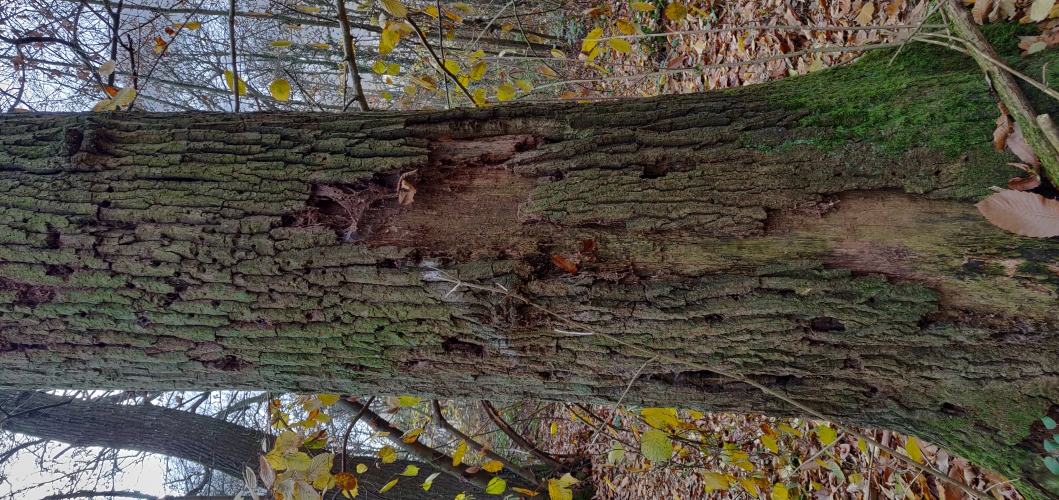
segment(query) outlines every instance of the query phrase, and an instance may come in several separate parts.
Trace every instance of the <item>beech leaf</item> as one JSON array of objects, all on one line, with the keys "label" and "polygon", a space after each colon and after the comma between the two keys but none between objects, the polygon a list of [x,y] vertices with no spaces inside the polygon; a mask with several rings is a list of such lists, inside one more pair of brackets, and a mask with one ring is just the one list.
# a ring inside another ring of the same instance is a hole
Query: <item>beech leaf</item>
[{"label": "beech leaf", "polygon": [[98,72],[101,76],[109,76],[115,70],[116,64],[116,60],[109,60],[99,67]]},{"label": "beech leaf", "polygon": [[290,94],[290,86],[286,79],[277,79],[270,84],[269,90],[274,99],[278,101],[288,101]]},{"label": "beech leaf", "polygon": [[1032,149],[1028,144],[1023,134],[1019,125],[1015,122],[1012,132],[1008,135],[1006,144],[1009,149],[1024,162],[1033,165],[1039,165],[1040,163]]},{"label": "beech leaf", "polygon": [[1059,201],[1049,199],[1037,194],[1019,191],[1007,190],[995,194],[979,202],[976,206],[979,210],[990,222],[1004,230],[1024,236],[1035,237],[1052,237],[1059,236]]},{"label": "beech leaf", "polygon": [[551,259],[554,265],[572,274],[577,273],[577,267],[573,263],[561,256],[557,255],[552,255]]},{"label": "beech leaf", "polygon": [[1034,0],[1029,9],[1029,17],[1032,21],[1037,22],[1041,21],[1047,18],[1054,5],[1056,0]]},{"label": "beech leaf", "polygon": [[654,463],[664,462],[672,456],[673,450],[672,443],[670,439],[663,431],[652,428],[643,433],[641,444],[641,454],[647,459]]}]

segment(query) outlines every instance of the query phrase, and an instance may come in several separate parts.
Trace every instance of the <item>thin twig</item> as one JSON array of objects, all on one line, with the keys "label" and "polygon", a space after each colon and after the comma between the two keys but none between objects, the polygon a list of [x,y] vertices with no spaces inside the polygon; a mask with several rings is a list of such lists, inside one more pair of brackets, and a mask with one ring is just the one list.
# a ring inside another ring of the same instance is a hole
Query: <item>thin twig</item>
[{"label": "thin twig", "polygon": [[342,39],[345,63],[352,78],[354,93],[354,98],[360,107],[362,111],[368,111],[369,107],[363,89],[356,61],[355,53],[350,28],[350,24],[345,5],[345,0],[335,0],[338,13],[338,17]]},{"label": "thin twig", "polygon": [[342,458],[341,471],[345,473],[345,468],[348,455],[348,441],[352,430],[356,424],[368,409],[375,399],[374,395],[363,406],[357,414],[353,417],[348,425],[344,435],[341,451],[343,456]]},{"label": "thin twig", "polygon": [[[619,407],[635,381],[643,371],[649,364],[657,359],[657,355],[644,362],[629,381],[625,389],[614,406]],[[600,432],[597,429],[589,443],[594,443]]]},{"label": "thin twig", "polygon": [[890,59],[887,66],[892,66],[896,58],[900,54],[907,43],[911,41],[914,36],[919,33],[931,16],[937,12],[944,4],[939,0],[924,17],[922,21],[916,26],[905,41],[897,50]]},{"label": "thin twig", "polygon": [[234,99],[234,113],[240,112],[239,81],[239,77],[237,65],[235,29],[236,0],[230,0],[228,19],[230,51],[230,59],[232,70],[232,91]]},{"label": "thin twig", "polygon": [[404,19],[406,19],[420,38],[424,46],[428,51],[442,72],[454,81],[472,103],[476,106],[478,106],[471,94],[467,89],[459,80],[457,76],[453,74],[446,68],[443,60],[441,60],[430,45],[424,33],[409,16]]},{"label": "thin twig", "polygon": [[497,426],[502,431],[517,444],[546,465],[552,468],[558,468],[562,464],[538,448],[506,423],[493,406],[487,400],[482,400],[481,404],[486,413]]},{"label": "thin twig", "polygon": [[[441,9],[440,0],[436,0],[435,4],[438,14],[437,18],[438,22],[438,38],[442,61],[445,61],[445,52],[443,32],[443,26],[441,18],[442,11]],[[451,99],[448,82],[447,78],[442,81],[444,81],[444,86],[446,102],[446,109],[451,109]]]}]

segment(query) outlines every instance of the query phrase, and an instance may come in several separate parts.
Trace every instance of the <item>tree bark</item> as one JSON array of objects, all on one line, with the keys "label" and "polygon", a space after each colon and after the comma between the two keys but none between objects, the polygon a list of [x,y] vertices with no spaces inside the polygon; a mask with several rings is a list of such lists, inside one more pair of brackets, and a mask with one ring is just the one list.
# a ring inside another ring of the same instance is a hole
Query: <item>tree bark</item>
[{"label": "tree bark", "polygon": [[[0,428],[7,431],[80,446],[92,446],[149,452],[190,461],[241,479],[246,466],[257,472],[262,440],[271,439],[265,433],[215,418],[153,405],[129,405],[102,403],[61,397],[41,392],[0,390],[0,408],[13,418],[0,417]],[[356,474],[360,485],[358,498],[381,499],[405,498],[450,500],[460,492],[481,492],[474,485],[445,474],[438,475],[429,491],[422,491],[421,484],[426,477],[437,470],[429,464],[404,460],[384,465],[376,457],[350,456],[347,461],[346,471],[353,472],[360,463],[370,466],[363,474]],[[416,478],[401,478],[400,474],[410,464],[422,468]],[[392,489],[382,495],[377,492],[380,488],[394,478],[402,479]],[[340,471],[341,463],[335,460],[335,472]]]},{"label": "tree bark", "polygon": [[[886,53],[831,71],[728,92],[587,104],[512,105],[441,112],[334,114],[11,115],[0,118],[0,312],[0,384],[10,387],[77,387],[139,389],[267,388],[297,392],[415,394],[430,398],[546,399],[613,404],[645,359],[644,352],[594,336],[565,335],[566,323],[502,295],[453,285],[446,277],[515,291],[568,319],[642,348],[741,373],[845,423],[904,431],[931,440],[1019,482],[1027,496],[1049,497],[1039,416],[1059,417],[1057,262],[1059,242],[1004,234],[976,213],[972,203],[1017,172],[989,145],[997,104],[969,58],[929,48],[914,48],[888,69]],[[684,366],[650,365],[624,398],[630,404],[789,415],[797,411],[742,384]],[[397,203],[400,178],[416,186],[413,204]],[[552,264],[556,254],[577,265],[573,274]]]}]

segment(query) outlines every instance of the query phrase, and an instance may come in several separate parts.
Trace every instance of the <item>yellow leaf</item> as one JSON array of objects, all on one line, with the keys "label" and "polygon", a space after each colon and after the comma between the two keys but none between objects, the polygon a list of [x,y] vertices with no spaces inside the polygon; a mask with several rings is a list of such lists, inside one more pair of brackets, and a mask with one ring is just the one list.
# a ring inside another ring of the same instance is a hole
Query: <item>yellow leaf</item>
[{"label": "yellow leaf", "polygon": [[[419,435],[423,432],[423,428],[419,428],[405,433],[402,437],[402,441],[406,443],[414,443],[417,439]],[[414,91],[410,94],[414,95],[415,86],[410,88]],[[406,93],[408,90],[406,87]]]},{"label": "yellow leaf", "polygon": [[671,440],[663,431],[653,428],[644,432],[641,442],[641,454],[647,459],[654,463],[662,462],[669,459],[673,453],[673,449]]},{"label": "yellow leaf", "polygon": [[567,56],[565,53],[557,49],[550,49],[550,54],[555,58],[561,59],[565,59]]},{"label": "yellow leaf", "polygon": [[919,445],[914,437],[909,436],[905,445],[905,449],[912,460],[922,463],[922,454]]},{"label": "yellow leaf", "polygon": [[464,500],[466,499],[466,495],[467,494],[461,493],[455,496],[454,499],[455,500]]},{"label": "yellow leaf", "polygon": [[445,69],[453,75],[455,75],[460,72],[459,64],[452,60],[445,60],[444,65]]},{"label": "yellow leaf", "polygon": [[515,94],[515,89],[510,83],[506,83],[501,85],[496,88],[497,92],[497,100],[501,101],[501,102],[509,100],[513,98]]},{"label": "yellow leaf", "polygon": [[664,12],[666,17],[667,18],[672,21],[683,21],[687,16],[688,10],[686,6],[678,2],[671,2],[666,7]]},{"label": "yellow leaf", "polygon": [[326,486],[331,477],[329,472],[333,464],[333,455],[330,453],[322,453],[312,457],[310,465],[306,472],[306,479],[314,481],[314,486],[323,478],[322,484]]},{"label": "yellow leaf", "polygon": [[777,483],[773,486],[772,495],[772,500],[789,500],[789,496],[787,487],[781,483]]},{"label": "yellow leaf", "polygon": [[641,416],[647,424],[659,429],[667,430],[676,428],[681,421],[677,418],[677,410],[674,408],[646,408],[641,411]]},{"label": "yellow leaf", "polygon": [[291,24],[285,24],[280,26],[283,28],[295,30],[301,30],[303,26]]},{"label": "yellow leaf", "polygon": [[486,61],[480,61],[472,67],[469,73],[469,77],[471,81],[476,81],[480,80],[484,76],[486,69]]},{"label": "yellow leaf", "polygon": [[402,18],[407,16],[408,10],[406,6],[399,0],[379,0],[379,4],[386,13],[396,18]]},{"label": "yellow leaf", "polygon": [[[400,65],[394,63],[390,63],[386,68],[386,74],[391,76],[395,76],[399,74],[400,70]],[[419,398],[414,398],[417,399]]]},{"label": "yellow leaf", "polygon": [[557,433],[558,429],[557,422],[552,421],[550,428],[550,434],[554,435]]},{"label": "yellow leaf", "polygon": [[703,471],[701,472],[706,489],[707,494],[708,493],[714,490],[719,490],[721,491],[729,489],[730,483],[727,476],[715,472],[707,471]]},{"label": "yellow leaf", "polygon": [[554,70],[547,66],[541,65],[538,70],[545,76],[553,78],[557,78],[558,74]]},{"label": "yellow leaf", "polygon": [[288,454],[284,457],[289,467],[296,471],[303,472],[307,471],[311,465],[311,459],[305,452],[294,452]]},{"label": "yellow leaf", "polygon": [[552,479],[548,481],[549,500],[572,500],[572,491],[568,486],[564,486],[557,480]]},{"label": "yellow leaf", "polygon": [[265,455],[265,458],[269,465],[275,470],[284,470],[288,468],[286,461],[283,456],[283,454],[275,450]]},{"label": "yellow leaf", "polygon": [[502,493],[506,490],[506,481],[498,477],[493,477],[489,482],[486,489],[486,493],[494,495],[498,495]]},{"label": "yellow leaf", "polygon": [[393,447],[389,446],[385,446],[377,452],[377,456],[385,463],[387,464],[395,462],[397,458],[396,451]]},{"label": "yellow leaf", "polygon": [[822,70],[823,69],[822,60],[814,56],[810,65],[809,70],[810,73]]},{"label": "yellow leaf", "polygon": [[462,12],[466,14],[471,15],[475,12],[473,8],[469,5],[463,2],[459,2],[455,4],[454,3],[453,7]]},{"label": "yellow leaf", "polygon": [[383,493],[389,490],[398,483],[398,479],[393,479],[385,485],[379,490],[379,493]]},{"label": "yellow leaf", "polygon": [[516,85],[524,91],[527,92],[531,91],[533,88],[531,83],[527,80],[519,80],[515,82],[515,86]]},{"label": "yellow leaf", "polygon": [[[284,79],[277,79],[270,84],[269,90],[271,95],[278,101],[288,101],[290,94],[290,84]],[[323,414],[319,415],[323,417]]]},{"label": "yellow leaf", "polygon": [[299,446],[299,437],[297,433],[289,430],[283,432],[277,437],[273,446],[273,451],[277,451],[281,455],[294,450]]},{"label": "yellow leaf", "polygon": [[503,465],[500,461],[490,460],[483,463],[481,467],[484,470],[491,473],[495,473],[500,471],[503,467]]},{"label": "yellow leaf", "polygon": [[860,439],[858,439],[857,444],[859,450],[863,453],[867,453],[867,443]]},{"label": "yellow leaf", "polygon": [[387,91],[384,91],[380,93],[381,97],[382,97],[387,100],[392,100],[393,98],[393,94]]},{"label": "yellow leaf", "polygon": [[434,6],[429,6],[425,8],[421,11],[432,17],[436,19],[437,19],[439,15],[438,12],[437,8]]},{"label": "yellow leaf", "polygon": [[307,13],[317,13],[321,11],[320,7],[301,5],[297,5],[293,7]]},{"label": "yellow leaf", "polygon": [[875,11],[875,5],[870,1],[864,3],[857,17],[858,23],[862,26],[870,25]]},{"label": "yellow leaf", "polygon": [[739,478],[738,480],[741,486],[754,498],[759,498],[759,495],[753,479],[747,478]]},{"label": "yellow leaf", "polygon": [[453,460],[452,462],[453,466],[459,466],[462,461],[465,454],[467,450],[467,443],[462,439],[453,454]]},{"label": "yellow leaf", "polygon": [[587,35],[582,44],[582,52],[589,52],[597,45],[599,38],[601,38],[603,34],[603,29],[598,27],[594,29]]},{"label": "yellow leaf", "polygon": [[460,15],[456,13],[446,9],[443,13],[449,19],[453,21],[457,24],[462,24],[463,19]]},{"label": "yellow leaf", "polygon": [[399,30],[391,23],[387,23],[386,27],[382,31],[380,39],[379,52],[384,55],[393,51],[396,44],[400,39],[401,37]]},{"label": "yellow leaf", "polygon": [[376,60],[372,67],[372,71],[378,74],[382,74],[385,73],[386,67],[386,63],[380,60]]},{"label": "yellow leaf", "polygon": [[422,489],[425,491],[429,491],[432,485],[432,482],[441,474],[438,472],[436,472],[427,477],[427,478],[422,485]]},{"label": "yellow leaf", "polygon": [[837,432],[833,429],[827,426],[822,426],[817,429],[817,436],[821,443],[826,446],[829,445],[837,439]]},{"label": "yellow leaf", "polygon": [[303,481],[299,481],[293,485],[293,494],[292,496],[293,500],[320,500],[320,495],[315,491],[311,485]]},{"label": "yellow leaf", "polygon": [[632,47],[630,43],[624,39],[612,38],[606,43],[612,48],[621,53],[631,53]]},{"label": "yellow leaf", "polygon": [[364,464],[358,464],[356,468],[356,470],[358,474],[362,474],[368,470],[368,467]]},{"label": "yellow leaf", "polygon": [[284,47],[292,45],[293,42],[292,42],[288,40],[277,40],[269,43],[272,44],[270,45],[277,47]]},{"label": "yellow leaf", "polygon": [[511,30],[515,27],[512,23],[508,22],[504,23],[501,27],[502,32],[506,32]]},{"label": "yellow leaf", "polygon": [[173,28],[181,29],[182,28],[187,29],[191,31],[195,31],[201,27],[201,22],[193,21],[194,22],[189,22],[181,24],[182,23],[176,23],[172,24]]},{"label": "yellow leaf", "polygon": [[111,99],[103,99],[96,104],[92,109],[93,112],[98,112],[109,111],[115,109],[111,105]]},{"label": "yellow leaf", "polygon": [[400,474],[403,476],[413,477],[417,475],[419,471],[418,467],[414,465],[408,465],[404,471]]},{"label": "yellow leaf", "polygon": [[135,99],[137,91],[132,87],[125,87],[115,94],[111,100],[110,106],[115,107],[124,106],[130,103]]},{"label": "yellow leaf", "polygon": [[616,19],[616,25],[621,33],[627,35],[631,35],[637,32],[637,28],[634,24],[625,19]]},{"label": "yellow leaf", "polygon": [[321,43],[317,43],[313,42],[315,43],[307,43],[306,45],[313,47],[318,49],[325,50],[329,48],[328,44]]},{"label": "yellow leaf", "polygon": [[779,453],[778,446],[775,440],[771,436],[765,435],[761,435],[760,439],[763,445],[773,453],[778,454]]},{"label": "yellow leaf", "polygon": [[776,426],[782,431],[793,435],[797,437],[803,436],[802,432],[787,425],[781,423]]},{"label": "yellow leaf", "polygon": [[538,495],[539,493],[534,491],[523,488],[515,487],[510,488],[514,491],[519,493],[530,497],[534,497]]},{"label": "yellow leaf", "polygon": [[475,103],[479,105],[483,105],[486,104],[486,90],[483,88],[478,88],[474,93],[472,97]]},{"label": "yellow leaf", "polygon": [[635,1],[630,3],[630,7],[637,11],[642,12],[646,12],[654,10],[655,6],[651,3],[639,1]]}]

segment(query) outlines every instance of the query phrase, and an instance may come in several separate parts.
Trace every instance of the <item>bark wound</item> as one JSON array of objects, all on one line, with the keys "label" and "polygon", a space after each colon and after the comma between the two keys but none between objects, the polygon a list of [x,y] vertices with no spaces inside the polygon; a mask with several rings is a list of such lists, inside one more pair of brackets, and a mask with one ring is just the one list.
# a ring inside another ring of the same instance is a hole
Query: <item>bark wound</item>
[{"label": "bark wound", "polygon": [[414,203],[404,206],[398,203],[397,191],[400,178],[413,170],[375,174],[371,179],[355,184],[323,184],[314,186],[305,211],[284,217],[284,226],[328,225],[346,242],[364,243],[375,246],[390,245],[416,248],[421,256],[491,253],[507,249],[518,225],[520,204],[525,201],[534,181],[514,174],[505,164],[518,153],[536,148],[543,140],[531,135],[507,135],[456,141],[446,136],[431,143],[427,162],[405,178],[416,188]]}]

